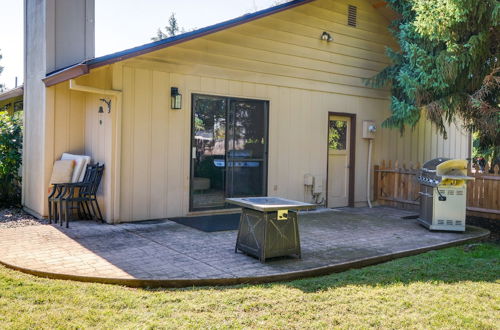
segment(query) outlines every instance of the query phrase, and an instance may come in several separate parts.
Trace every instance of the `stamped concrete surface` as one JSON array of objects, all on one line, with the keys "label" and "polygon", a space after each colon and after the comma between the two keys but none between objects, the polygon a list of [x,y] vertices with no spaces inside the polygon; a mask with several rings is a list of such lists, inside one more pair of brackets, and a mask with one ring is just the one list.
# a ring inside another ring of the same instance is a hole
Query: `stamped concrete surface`
[{"label": "stamped concrete surface", "polygon": [[[71,221],[69,229],[54,225],[44,224],[6,228],[0,227],[0,262],[7,266],[40,275],[58,278],[88,279],[103,282],[142,285],[154,284],[149,280],[158,281],[158,285],[176,286],[175,280],[185,281],[178,286],[195,284],[198,279],[201,284],[234,283],[230,279],[241,279],[258,278],[279,279],[280,274],[294,274],[280,279],[301,277],[301,273],[309,276],[314,275],[312,270],[325,269],[323,273],[337,271],[336,266],[361,266],[355,263],[364,260],[383,261],[380,257],[389,256],[385,261],[409,252],[442,247],[488,236],[488,230],[469,226],[465,233],[442,232],[431,232],[419,225],[415,219],[401,218],[415,213],[386,207],[378,207],[373,209],[359,208],[326,209],[300,213],[300,231],[302,250],[302,260],[291,257],[272,259],[263,265],[255,258],[234,252],[237,231],[206,233],[168,220],[112,225],[101,224],[91,221]],[[211,281],[206,279],[217,279],[221,282]]]}]

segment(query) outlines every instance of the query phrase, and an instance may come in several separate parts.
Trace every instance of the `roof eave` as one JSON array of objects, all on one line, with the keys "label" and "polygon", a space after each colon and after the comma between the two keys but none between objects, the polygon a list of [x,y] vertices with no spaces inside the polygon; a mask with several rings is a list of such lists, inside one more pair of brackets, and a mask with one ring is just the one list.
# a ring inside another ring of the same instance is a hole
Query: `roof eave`
[{"label": "roof eave", "polygon": [[283,11],[312,2],[317,0],[295,0],[290,2],[262,10],[207,27],[175,37],[170,38],[136,47],[123,51],[93,59],[67,68],[49,75],[43,81],[47,87],[75,78],[88,73],[92,69],[111,64],[159,50],[211,34],[255,20]]},{"label": "roof eave", "polygon": [[73,79],[88,73],[89,69],[88,65],[84,63],[82,63],[69,67],[65,69],[49,75],[46,78],[42,79],[46,86],[49,87],[68,80]]},{"label": "roof eave", "polygon": [[23,86],[19,86],[19,87],[12,89],[2,93],[0,93],[0,101],[4,101],[5,100],[23,95],[24,91],[24,90]]}]

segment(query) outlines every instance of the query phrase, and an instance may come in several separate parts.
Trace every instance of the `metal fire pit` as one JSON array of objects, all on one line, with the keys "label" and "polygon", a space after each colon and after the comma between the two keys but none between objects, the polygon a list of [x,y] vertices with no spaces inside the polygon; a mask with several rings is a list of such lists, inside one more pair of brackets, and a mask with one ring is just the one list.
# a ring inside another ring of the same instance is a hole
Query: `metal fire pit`
[{"label": "metal fire pit", "polygon": [[257,257],[263,264],[267,258],[283,256],[294,255],[301,259],[300,238],[298,224],[298,210],[315,208],[315,205],[276,197],[251,197],[247,198],[229,198],[225,200],[229,203],[234,204],[242,207],[242,211],[237,240],[235,248],[235,252],[241,251],[248,254]]},{"label": "metal fire pit", "polygon": [[420,213],[419,222],[430,230],[461,231],[465,231],[466,207],[466,181],[475,179],[467,176],[467,161],[459,159],[436,158],[425,163],[422,168],[417,180],[421,184]]}]

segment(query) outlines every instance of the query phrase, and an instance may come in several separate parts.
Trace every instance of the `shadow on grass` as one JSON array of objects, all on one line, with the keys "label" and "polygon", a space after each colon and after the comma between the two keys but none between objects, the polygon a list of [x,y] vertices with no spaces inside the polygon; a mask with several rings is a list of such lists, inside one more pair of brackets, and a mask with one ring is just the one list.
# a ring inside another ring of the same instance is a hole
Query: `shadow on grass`
[{"label": "shadow on grass", "polygon": [[494,282],[500,280],[500,245],[489,243],[472,244],[436,251],[432,251],[419,255],[395,260],[378,265],[315,278],[304,279],[272,285],[287,285],[301,290],[305,292],[316,292],[338,287],[353,285],[370,286],[387,286],[397,284],[409,284],[415,282],[426,282],[453,283],[466,281],[479,282]]}]

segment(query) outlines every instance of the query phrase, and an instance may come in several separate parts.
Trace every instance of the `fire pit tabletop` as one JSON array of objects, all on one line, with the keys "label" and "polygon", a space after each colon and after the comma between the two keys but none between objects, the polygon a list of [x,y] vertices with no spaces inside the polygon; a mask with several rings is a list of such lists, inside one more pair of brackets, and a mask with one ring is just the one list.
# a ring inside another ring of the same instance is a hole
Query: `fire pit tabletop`
[{"label": "fire pit tabletop", "polygon": [[252,209],[263,212],[269,212],[286,209],[291,210],[296,210],[311,209],[316,207],[316,205],[277,197],[245,197],[241,198],[227,198],[226,201],[228,203],[237,205],[245,208]]}]

